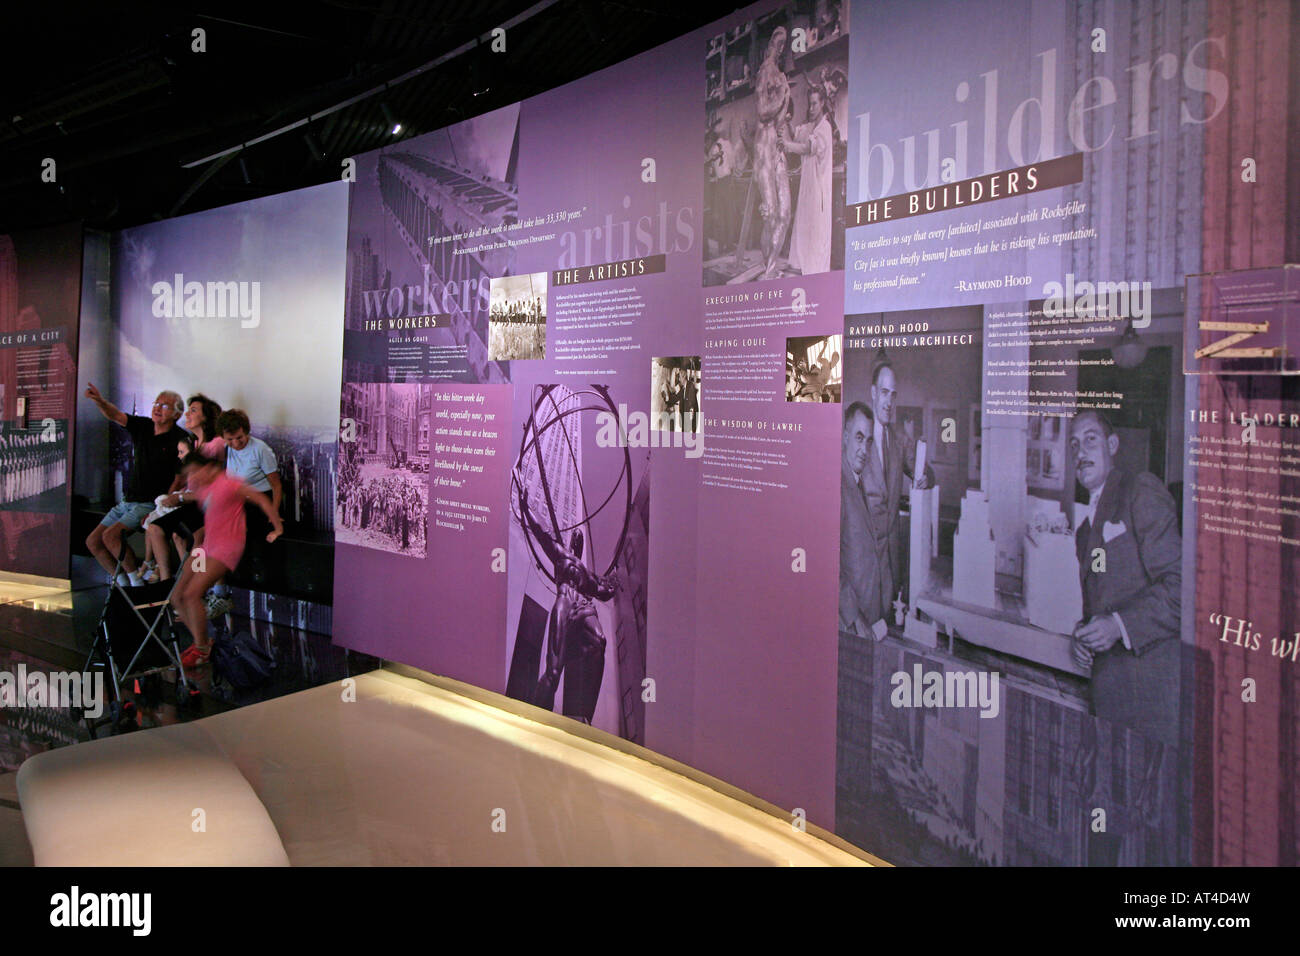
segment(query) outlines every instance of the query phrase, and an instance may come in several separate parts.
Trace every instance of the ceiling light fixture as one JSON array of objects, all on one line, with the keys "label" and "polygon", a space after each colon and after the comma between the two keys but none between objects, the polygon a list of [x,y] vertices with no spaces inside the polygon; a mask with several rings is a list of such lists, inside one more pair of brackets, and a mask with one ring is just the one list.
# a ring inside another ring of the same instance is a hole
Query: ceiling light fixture
[{"label": "ceiling light fixture", "polygon": [[385,120],[390,134],[395,136],[400,134],[404,128],[402,124],[395,120],[386,103],[380,102],[380,108]]},{"label": "ceiling light fixture", "polygon": [[324,159],[325,154],[319,143],[313,133],[309,130],[304,135],[304,140],[311,155],[313,161],[318,161]]},{"label": "ceiling light fixture", "polygon": [[[465,41],[454,49],[381,85],[336,103],[311,115],[247,140],[239,144],[181,164],[182,168],[189,169],[211,162],[238,151],[261,143],[285,134],[370,97],[386,92],[388,88],[420,76],[455,58],[472,50],[480,44],[491,42],[491,33],[486,33],[479,37]],[[501,29],[508,30],[526,21],[557,4],[561,0],[539,0],[528,9],[499,25]]]}]

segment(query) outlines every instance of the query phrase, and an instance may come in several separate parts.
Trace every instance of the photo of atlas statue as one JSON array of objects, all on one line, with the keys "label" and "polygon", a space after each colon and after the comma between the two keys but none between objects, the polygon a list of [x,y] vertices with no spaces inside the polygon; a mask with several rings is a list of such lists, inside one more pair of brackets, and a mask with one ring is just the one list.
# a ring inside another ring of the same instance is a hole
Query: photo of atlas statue
[{"label": "photo of atlas statue", "polygon": [[567,547],[541,527],[528,509],[528,497],[525,489],[520,500],[520,507],[530,533],[552,563],[556,592],[555,601],[548,624],[545,669],[538,683],[533,703],[548,710],[553,709],[555,693],[562,673],[570,663],[585,661],[584,679],[580,694],[585,721],[589,723],[598,698],[602,676],[606,642],[593,601],[608,601],[614,596],[617,586],[617,570],[601,577],[594,574],[583,564],[584,535],[580,528],[572,530]]},{"label": "photo of atlas statue", "polygon": [[[594,508],[588,503],[575,446],[576,415],[616,411],[605,387],[597,386],[556,397],[555,386],[540,386],[512,478],[518,520],[538,568],[554,584],[554,599],[546,624],[545,650],[540,674],[529,702],[552,711],[561,678],[565,678],[564,714],[590,724],[597,706],[604,675],[607,640],[596,603],[612,601],[621,585],[617,566],[626,543],[631,504],[631,461],[626,448],[610,450],[624,459],[610,492]],[[599,574],[590,566],[595,559],[591,521],[612,502],[621,487],[625,494],[622,528],[605,572]],[[566,483],[577,488],[578,510],[569,517],[557,503],[556,487]],[[562,440],[547,442],[548,433],[557,426]],[[599,404],[585,403],[593,397]]]}]

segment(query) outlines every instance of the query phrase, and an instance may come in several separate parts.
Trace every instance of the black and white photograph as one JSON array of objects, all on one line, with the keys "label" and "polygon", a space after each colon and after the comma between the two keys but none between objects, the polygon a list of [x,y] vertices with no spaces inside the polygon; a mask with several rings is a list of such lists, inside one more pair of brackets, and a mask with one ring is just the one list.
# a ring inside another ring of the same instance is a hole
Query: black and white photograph
[{"label": "black and white photograph", "polygon": [[650,501],[649,449],[599,442],[600,419],[616,414],[628,398],[603,385],[542,384],[515,396],[520,450],[511,473],[509,587],[507,622],[506,694],[639,743],[644,742],[646,709],[640,690],[646,675]]},{"label": "black and white photograph", "polygon": [[426,555],[428,514],[431,386],[415,384],[345,383],[337,488],[335,541],[422,559]]},{"label": "black and white photograph", "polygon": [[[346,328],[364,331],[367,323],[448,311],[448,318],[419,335],[436,357],[428,376],[440,380],[492,383],[506,382],[506,371],[489,357],[489,307],[480,295],[463,295],[465,288],[477,289],[486,278],[515,273],[516,247],[495,240],[518,219],[517,166],[520,104],[512,104],[400,142],[402,148],[359,155],[349,211],[346,305]],[[386,365],[387,351],[352,350],[344,358],[344,381],[390,381],[393,377]],[[456,290],[457,294],[427,293],[423,290]],[[408,294],[417,285],[421,291],[416,297]]]},{"label": "black and white photograph", "polygon": [[546,355],[547,272],[492,278],[490,283],[489,340],[488,356],[491,361],[545,359]]},{"label": "black and white photograph", "polygon": [[709,39],[706,50],[705,209],[704,286],[715,286],[843,269],[844,206],[848,119],[848,1],[798,0]]},{"label": "black and white photograph", "polygon": [[843,335],[834,335],[794,337],[787,339],[785,401],[793,402],[840,403],[843,383],[842,356]]},{"label": "black and white photograph", "polygon": [[700,433],[701,361],[700,356],[656,358],[652,360],[650,405],[651,409],[651,429],[660,431]]},{"label": "black and white photograph", "polygon": [[[1027,316],[1025,305],[969,306],[846,317],[846,328],[923,325],[955,344],[915,347],[912,337],[850,336],[844,356],[839,617],[841,674],[865,675],[840,682],[841,728],[859,720],[868,731],[840,739],[838,826],[852,839],[863,840],[906,829],[893,851],[910,859],[962,864],[1069,862],[1078,865],[1167,865],[1177,816],[1176,779],[1183,686],[1180,680],[1181,531],[1183,390],[1180,378],[1181,309],[1177,289],[1156,291],[1151,327],[1140,335],[1140,351],[1118,348],[1121,327],[1087,345],[1002,346],[982,342],[986,312]],[[977,709],[950,721],[896,709],[898,673],[1000,675]],[[992,402],[986,375],[1003,395],[1034,386],[1025,372],[1005,373],[1012,367],[1066,369],[1046,387],[1069,398]],[[1084,833],[1066,823],[1103,804],[1110,809],[1107,834]],[[1013,813],[1026,821],[1014,840],[988,821]],[[1045,786],[1043,801],[1025,794]]]},{"label": "black and white photograph", "polygon": [[58,512],[66,508],[67,456],[67,422],[50,419],[47,425],[35,421],[29,428],[0,421],[0,510],[36,512]]}]

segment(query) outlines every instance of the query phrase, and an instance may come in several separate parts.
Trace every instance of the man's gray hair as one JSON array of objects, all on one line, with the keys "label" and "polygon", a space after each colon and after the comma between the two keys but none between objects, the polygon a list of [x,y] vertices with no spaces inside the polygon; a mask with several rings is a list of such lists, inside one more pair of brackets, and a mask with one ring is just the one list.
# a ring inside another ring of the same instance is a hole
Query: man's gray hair
[{"label": "man's gray hair", "polygon": [[159,393],[163,398],[170,403],[175,412],[178,419],[183,413],[185,408],[183,398],[178,392],[170,390],[166,390]]}]

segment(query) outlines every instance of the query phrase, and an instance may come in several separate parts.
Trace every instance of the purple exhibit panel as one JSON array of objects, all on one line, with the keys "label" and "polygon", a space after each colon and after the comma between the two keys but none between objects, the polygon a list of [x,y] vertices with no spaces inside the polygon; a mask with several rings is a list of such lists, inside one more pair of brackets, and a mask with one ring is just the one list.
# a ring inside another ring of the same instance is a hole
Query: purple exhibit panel
[{"label": "purple exhibit panel", "polygon": [[[1184,505],[1184,452],[1198,412],[1183,369],[1207,343],[1186,343],[1187,277],[1202,275],[1196,311],[1251,330],[1203,327],[1206,336],[1254,335],[1276,369],[1293,296],[1265,289],[1268,315],[1225,316],[1226,269],[1281,267],[1280,254],[1206,263],[1207,188],[1239,179],[1233,97],[1261,111],[1285,100],[1281,85],[1264,97],[1229,27],[1281,38],[1287,4],[1195,2],[856,2],[764,2],[598,74],[511,106],[359,157],[351,193],[338,479],[336,640],[345,645],[475,683],[632,740],[704,770],[897,863],[1179,864],[1193,861],[1193,817],[1193,701],[1198,672],[1190,616],[1197,529]],[[1281,215],[1288,197],[1270,192],[1269,215]]]},{"label": "purple exhibit panel", "polygon": [[[617,596],[598,603],[608,659],[620,661],[620,672],[606,675],[594,725],[688,760],[693,673],[689,663],[694,632],[698,434],[651,423],[653,386],[662,380],[661,363],[671,360],[682,378],[692,356],[697,379],[699,349],[698,284],[701,231],[698,126],[704,122],[696,75],[680,66],[692,43],[685,37],[594,76],[527,101],[521,109],[520,219],[554,223],[531,232],[554,237],[518,246],[519,272],[545,272],[550,279],[547,352],[544,361],[511,363],[516,394],[516,443],[534,403],[530,396],[550,383],[571,392],[608,390],[607,414],[587,413],[570,418],[584,438],[582,468],[587,512],[614,495],[594,519],[589,547],[596,571],[604,572],[624,524],[628,525]],[[519,568],[512,551],[512,589],[537,573],[535,563]],[[514,653],[512,696],[527,696],[519,668],[526,656]],[[617,477],[626,468],[633,484],[629,519],[627,478]],[[586,395],[581,405],[604,404],[606,400]],[[613,423],[602,437],[600,423]]]},{"label": "purple exhibit panel", "polygon": [[[1286,58],[1273,46],[1270,69],[1256,74],[1254,37],[1268,37],[1288,19],[1285,4],[970,2],[936,18],[933,3],[854,4],[844,318],[844,431],[841,510],[836,831],[901,864],[1172,865],[1210,859],[1204,822],[1219,811],[1205,803],[1216,758],[1208,752],[1206,700],[1236,700],[1232,665],[1195,649],[1192,593],[1199,528],[1184,488],[1187,450],[1199,418],[1183,372],[1282,370],[1287,295],[1273,230],[1280,201],[1256,206],[1249,240],[1233,232],[1231,264],[1255,272],[1211,273],[1218,229],[1244,202],[1211,210],[1208,197],[1253,180],[1255,162],[1223,146],[1244,130],[1285,125],[1275,92],[1259,91]],[[1214,506],[1255,496],[1241,476],[1235,490],[1215,488]],[[1258,733],[1288,714],[1285,706],[1244,718]],[[1185,340],[1189,308],[1201,322],[1199,342]],[[1286,157],[1261,147],[1258,162],[1282,163]]]},{"label": "purple exhibit panel", "polygon": [[[336,610],[336,638],[346,645],[483,685],[649,746],[833,823],[835,643],[832,628],[836,518],[834,476],[810,463],[833,458],[839,415],[848,18],[837,3],[763,4],[564,88],[359,158],[351,200],[342,423],[336,577],[348,597]],[[483,473],[463,470],[452,449],[480,439],[438,426],[440,383],[467,409],[499,409]]]},{"label": "purple exhibit panel", "polygon": [[1223,109],[1215,43],[1206,39],[1204,6],[1133,2],[1108,9],[1064,0],[1044,3],[970,3],[954,17],[932,17],[922,4],[855,5],[850,98],[854,124],[847,202],[845,397],[869,410],[846,421],[842,507],[836,829],[898,863],[1174,864],[1185,859],[1191,661],[1183,612],[1184,543],[1179,503],[1183,485],[1182,281],[1197,268],[1204,127]]},{"label": "purple exhibit panel", "polygon": [[802,809],[810,821],[829,827],[833,812],[836,647],[825,637],[833,632],[836,584],[839,483],[834,464],[839,458],[842,277],[835,273],[749,285],[742,292],[710,293],[706,298],[704,370],[707,438],[699,492],[700,590],[696,655],[697,678],[703,685],[696,702],[696,764],[792,811]]},{"label": "purple exhibit panel", "polygon": [[78,292],[81,283],[82,231],[79,224],[0,236],[0,571],[60,578],[69,574],[68,531],[70,526],[71,470],[75,426],[78,344]]}]

